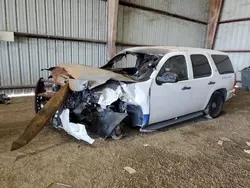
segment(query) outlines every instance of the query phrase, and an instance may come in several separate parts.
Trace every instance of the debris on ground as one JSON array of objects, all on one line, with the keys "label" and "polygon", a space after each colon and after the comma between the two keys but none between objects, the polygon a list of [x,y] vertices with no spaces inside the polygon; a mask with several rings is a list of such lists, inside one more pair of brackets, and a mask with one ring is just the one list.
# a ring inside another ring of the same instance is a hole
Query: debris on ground
[{"label": "debris on ground", "polygon": [[248,154],[250,154],[250,150],[244,149],[244,152]]},{"label": "debris on ground", "polygon": [[65,184],[61,183],[52,183],[46,188],[72,188],[72,186],[70,185]]},{"label": "debris on ground", "polygon": [[220,140],[227,142],[231,142],[231,140],[229,138],[225,137],[221,137]]},{"label": "debris on ground", "polygon": [[127,166],[123,168],[125,169],[123,170],[125,170],[129,173],[132,174],[136,173],[136,170],[128,166]]},{"label": "debris on ground", "polygon": [[222,146],[223,145],[223,141],[221,139],[220,141],[219,139],[218,144]]},{"label": "debris on ground", "polygon": [[249,146],[250,148],[250,142],[247,141],[246,143],[248,147]]},{"label": "debris on ground", "polygon": [[10,102],[10,98],[5,94],[0,94],[0,104],[9,104]]},{"label": "debris on ground", "polygon": [[145,144],[142,146],[146,147],[151,146],[149,144]]}]

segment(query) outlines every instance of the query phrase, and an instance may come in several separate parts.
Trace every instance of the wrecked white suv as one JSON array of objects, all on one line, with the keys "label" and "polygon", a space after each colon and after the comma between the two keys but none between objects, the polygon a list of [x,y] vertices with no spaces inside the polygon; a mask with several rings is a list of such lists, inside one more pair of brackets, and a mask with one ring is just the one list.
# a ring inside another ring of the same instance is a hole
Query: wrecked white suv
[{"label": "wrecked white suv", "polygon": [[[223,103],[232,97],[234,93],[235,76],[233,68],[227,53],[211,50],[194,48],[170,47],[137,47],[123,50],[110,60],[107,64],[100,68],[95,68],[81,65],[71,64],[59,64],[58,66],[47,69],[52,73],[48,81],[41,78],[37,84],[35,106],[37,113],[45,119],[51,119],[54,126],[63,129],[72,135],[79,139],[84,139],[84,135],[91,132],[96,134],[103,138],[112,137],[119,140],[123,134],[122,125],[130,125],[136,127],[140,127],[140,131],[151,131],[165,127],[169,125],[190,119],[198,116],[205,115],[215,118],[221,114]],[[43,121],[38,125],[32,125],[32,121],[28,127],[33,134],[37,134],[39,130],[34,131],[35,127],[42,127],[45,122]],[[53,92],[46,91],[44,82],[53,82]],[[25,143],[28,143],[32,136],[27,133],[29,137]],[[69,90],[64,88],[69,86]],[[23,135],[22,139],[27,138]]]}]

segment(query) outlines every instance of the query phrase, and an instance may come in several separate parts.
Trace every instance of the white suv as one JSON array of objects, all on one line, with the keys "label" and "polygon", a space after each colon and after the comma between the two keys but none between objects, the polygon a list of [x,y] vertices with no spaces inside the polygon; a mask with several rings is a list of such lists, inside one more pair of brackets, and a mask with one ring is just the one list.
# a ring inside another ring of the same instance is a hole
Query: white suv
[{"label": "white suv", "polygon": [[[127,49],[121,52],[116,56],[106,65],[102,68],[107,68],[109,64],[117,64],[119,63],[125,65],[124,70],[127,69],[127,64],[131,63],[132,58],[127,57],[130,54],[137,56],[137,60],[134,60],[138,63],[138,54],[143,54],[154,55],[161,58],[158,59],[154,65],[149,63],[153,69],[147,79],[143,79],[144,85],[150,85],[148,97],[141,94],[140,95],[137,100],[139,104],[141,104],[144,116],[144,124],[142,127],[145,129],[155,129],[179,122],[205,114],[213,118],[218,117],[221,113],[223,104],[234,95],[235,91],[234,87],[235,83],[235,75],[233,67],[227,54],[219,51],[195,48],[175,47],[164,47],[158,46],[156,47],[139,47]],[[114,61],[122,54],[126,54],[125,62],[120,61]],[[148,125],[162,121],[167,121],[162,124]],[[135,84],[142,88],[142,83],[140,82]],[[149,100],[148,105],[145,105],[148,98]]]},{"label": "white suv", "polygon": [[[205,114],[213,118],[217,117],[221,114],[223,103],[232,97],[234,93],[235,76],[233,68],[229,58],[227,54],[218,51],[194,48],[168,47],[139,47],[123,50],[114,57],[103,67],[97,68],[76,64],[62,64],[46,69],[52,72],[47,81],[41,77],[37,83],[35,94],[35,109],[37,114],[28,125],[24,132],[12,145],[11,150],[17,149],[25,145],[36,136],[41,129],[46,125],[47,121],[51,119],[54,126],[58,128],[63,129],[78,139],[84,140],[92,144],[93,140],[87,134],[87,132],[92,132],[97,134],[104,139],[110,136],[115,139],[119,139],[123,137],[122,125],[127,121],[130,125],[140,127],[140,131],[151,131]],[[53,82],[53,92],[46,92],[46,90],[44,82]],[[93,62],[95,65],[99,62]]]},{"label": "white suv", "polygon": [[[58,111],[55,116],[51,111],[50,117],[54,115],[53,122],[54,126],[62,128],[71,134],[79,138],[80,133],[69,130],[70,126],[64,126],[63,124],[85,127],[91,132],[94,132],[104,138],[111,136],[114,138],[120,138],[122,124],[127,120],[133,126],[140,127],[140,131],[151,131],[176,123],[190,119],[198,116],[205,115],[215,118],[221,114],[223,104],[234,95],[235,74],[229,58],[227,54],[222,52],[211,50],[194,48],[174,47],[166,47],[156,46],[154,47],[139,47],[126,49],[120,52],[115,56],[103,67],[97,68],[76,64],[60,64],[55,67],[49,68],[52,73],[50,77],[55,85],[53,89],[58,96],[52,97],[45,92],[44,83],[42,77],[38,82],[36,90],[36,112],[44,107],[43,113],[47,118],[48,114],[46,111],[52,109],[49,105],[57,104]],[[49,104],[44,105],[48,99],[53,101]],[[69,87],[70,91],[61,87]],[[63,106],[58,106],[60,100]],[[61,114],[66,116],[60,119]]]}]

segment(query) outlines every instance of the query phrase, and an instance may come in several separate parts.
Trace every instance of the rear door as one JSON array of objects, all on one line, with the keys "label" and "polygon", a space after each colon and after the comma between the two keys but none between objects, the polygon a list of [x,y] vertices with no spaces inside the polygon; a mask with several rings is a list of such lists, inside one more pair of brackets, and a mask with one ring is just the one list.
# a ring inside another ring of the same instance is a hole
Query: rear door
[{"label": "rear door", "polygon": [[192,93],[191,100],[193,104],[192,105],[192,110],[190,111],[194,112],[204,110],[207,104],[206,104],[209,99],[211,96],[211,92],[215,86],[216,84],[216,80],[212,78],[214,78],[214,73],[212,67],[212,63],[209,59],[208,54],[204,53],[189,53],[189,57],[188,58],[191,63],[192,67],[191,81]]}]

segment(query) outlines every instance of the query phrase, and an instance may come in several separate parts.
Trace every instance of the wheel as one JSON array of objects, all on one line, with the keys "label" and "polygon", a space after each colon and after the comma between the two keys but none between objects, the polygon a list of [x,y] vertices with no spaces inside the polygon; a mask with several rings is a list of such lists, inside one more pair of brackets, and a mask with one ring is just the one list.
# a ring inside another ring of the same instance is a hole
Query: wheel
[{"label": "wheel", "polygon": [[212,118],[216,118],[220,116],[223,108],[224,100],[224,99],[221,93],[219,92],[215,92],[212,96],[207,107],[204,112],[205,112],[205,114]]},{"label": "wheel", "polygon": [[112,132],[110,136],[111,136],[112,139],[117,140],[121,140],[119,139],[123,138],[124,135],[122,127],[119,125],[112,131]]}]

